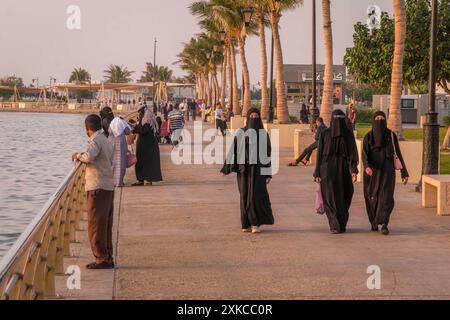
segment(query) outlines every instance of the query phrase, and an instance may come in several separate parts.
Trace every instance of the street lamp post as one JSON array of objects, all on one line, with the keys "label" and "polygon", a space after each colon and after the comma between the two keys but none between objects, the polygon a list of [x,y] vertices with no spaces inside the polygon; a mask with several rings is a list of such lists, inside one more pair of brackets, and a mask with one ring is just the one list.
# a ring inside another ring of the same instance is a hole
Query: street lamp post
[{"label": "street lamp post", "polygon": [[[39,77],[34,78],[36,79],[32,79],[32,82],[33,84],[36,83],[36,88],[39,89]],[[39,92],[38,100],[39,100],[40,94]]]},{"label": "street lamp post", "polygon": [[428,112],[426,115],[426,122],[423,127],[423,166],[422,170],[423,174],[439,174],[439,125],[437,120],[438,114],[436,111],[436,52],[438,11],[437,0],[432,0],[432,7],[430,39],[429,77],[429,102],[428,100],[429,107]]},{"label": "street lamp post", "polygon": [[269,107],[269,123],[273,123],[274,117],[273,95],[274,88],[273,87],[274,78],[273,80],[274,59],[274,42],[273,33],[272,31],[271,44],[271,60],[270,79],[270,85],[269,100],[270,98]]},{"label": "street lamp post", "polygon": [[313,124],[319,115],[319,111],[317,107],[317,79],[316,50],[316,0],[312,0],[312,118]]},{"label": "street lamp post", "polygon": [[155,36],[154,43],[154,53],[153,70],[153,84],[152,88],[153,90],[153,98],[152,96],[153,103],[155,103],[155,99],[156,87],[155,89],[156,81],[156,58],[157,40]]},{"label": "street lamp post", "polygon": [[53,99],[53,93],[52,82],[56,83],[56,78],[53,78],[51,75],[50,78],[50,89],[49,87],[50,93],[50,101],[54,100]]}]

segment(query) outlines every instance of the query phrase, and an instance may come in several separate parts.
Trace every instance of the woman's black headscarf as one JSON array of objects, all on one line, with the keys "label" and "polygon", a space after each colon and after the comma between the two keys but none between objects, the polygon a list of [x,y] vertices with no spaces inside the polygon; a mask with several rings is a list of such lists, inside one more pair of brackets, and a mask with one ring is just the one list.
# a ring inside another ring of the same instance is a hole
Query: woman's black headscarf
[{"label": "woman's black headscarf", "polygon": [[358,160],[358,155],[357,153],[355,139],[353,134],[350,130],[347,125],[345,113],[340,110],[336,110],[332,112],[330,127],[330,134],[331,141],[326,144],[327,148],[326,153],[328,155],[334,154],[342,156],[350,160]]},{"label": "woman's black headscarf", "polygon": [[[388,131],[387,127],[386,116],[384,112],[380,111],[376,111],[373,116],[372,125],[372,138],[370,142],[373,147],[377,149],[385,148],[387,140],[388,136]],[[374,119],[379,116],[383,116],[385,120],[376,120]]]},{"label": "woman's black headscarf", "polygon": [[109,126],[112,121],[114,118],[114,114],[111,108],[109,107],[103,107],[100,112],[100,116],[102,120],[102,127],[106,136],[110,135],[109,134]]}]

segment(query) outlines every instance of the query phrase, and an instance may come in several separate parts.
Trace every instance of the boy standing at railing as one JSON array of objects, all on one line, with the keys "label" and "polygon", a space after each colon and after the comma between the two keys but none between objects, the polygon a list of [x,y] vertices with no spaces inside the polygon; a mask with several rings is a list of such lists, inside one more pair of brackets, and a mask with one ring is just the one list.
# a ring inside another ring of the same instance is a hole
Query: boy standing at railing
[{"label": "boy standing at railing", "polygon": [[71,156],[73,161],[79,161],[86,164],[86,171],[85,175],[86,183],[85,187],[87,194],[88,234],[92,251],[96,261],[85,266],[89,269],[114,269],[112,237],[113,213],[114,184],[112,164],[113,152],[113,146],[102,132],[101,120],[98,115],[91,114],[85,119],[86,132],[89,137],[88,144],[85,151],[81,153],[75,153]]}]

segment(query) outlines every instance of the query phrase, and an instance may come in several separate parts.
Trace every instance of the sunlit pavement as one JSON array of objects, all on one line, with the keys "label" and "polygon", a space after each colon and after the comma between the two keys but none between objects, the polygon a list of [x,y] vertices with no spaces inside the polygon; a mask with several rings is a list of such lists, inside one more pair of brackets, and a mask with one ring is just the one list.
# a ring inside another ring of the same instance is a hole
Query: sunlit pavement
[{"label": "sunlit pavement", "polygon": [[[173,165],[170,159],[171,147],[161,145],[161,153],[164,182],[153,186],[124,188],[122,195],[116,191],[116,227],[118,233],[117,268],[113,271],[89,271],[82,268],[82,290],[65,290],[65,277],[59,277],[58,288],[63,298],[113,299],[373,299],[450,298],[450,217],[436,217],[435,209],[420,209],[420,194],[414,191],[414,186],[397,186],[396,205],[390,224],[391,235],[387,236],[371,232],[365,211],[361,184],[357,184],[347,234],[330,235],[326,217],[314,214],[315,187],[311,167],[286,167],[292,156],[292,150],[281,150],[280,171],[274,178],[269,187],[276,225],[263,227],[262,234],[245,234],[240,231],[239,201],[235,174],[223,178],[219,173],[220,165]],[[77,247],[78,259],[66,259],[65,264],[91,262],[85,231]],[[369,289],[367,268],[376,265],[381,270],[381,289]],[[127,185],[132,184],[134,177],[134,170],[127,172]]]}]

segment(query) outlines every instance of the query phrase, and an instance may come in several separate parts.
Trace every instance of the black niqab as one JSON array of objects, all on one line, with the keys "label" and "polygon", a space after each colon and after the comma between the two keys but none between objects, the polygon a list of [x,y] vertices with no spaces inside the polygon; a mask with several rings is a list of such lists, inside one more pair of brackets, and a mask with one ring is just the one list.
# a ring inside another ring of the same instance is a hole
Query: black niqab
[{"label": "black niqab", "polygon": [[346,122],[346,117],[344,113],[340,110],[335,110],[332,114],[332,118],[330,126],[331,138],[331,142],[327,143],[326,154],[329,155],[334,154],[343,156],[350,160],[357,160],[358,158],[357,152],[353,146],[355,144],[354,137],[352,133],[349,129]]},{"label": "black niqab", "polygon": [[[388,131],[387,128],[386,116],[385,113],[381,111],[378,111],[374,113],[372,124],[372,139],[371,144],[374,148],[379,149],[384,148],[386,145]],[[385,120],[376,120],[374,119],[379,116],[383,116]]]},{"label": "black niqab", "polygon": [[[264,126],[262,122],[261,117],[260,111],[256,108],[251,108],[247,113],[247,122],[245,128],[245,130],[252,129],[257,130],[264,129]],[[258,114],[258,118],[252,118],[249,116],[253,113],[257,113]]]}]

